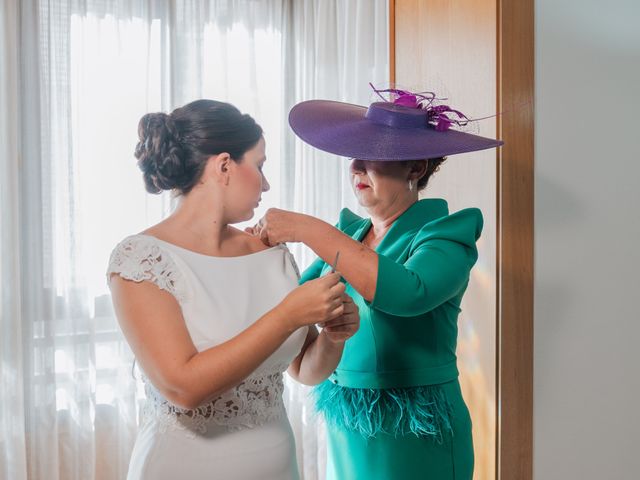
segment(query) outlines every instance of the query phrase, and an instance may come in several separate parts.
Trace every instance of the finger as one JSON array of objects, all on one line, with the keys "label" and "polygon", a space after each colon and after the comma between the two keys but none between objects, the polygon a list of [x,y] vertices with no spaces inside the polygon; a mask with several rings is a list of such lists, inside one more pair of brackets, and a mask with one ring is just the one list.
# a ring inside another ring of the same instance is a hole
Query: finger
[{"label": "finger", "polygon": [[324,322],[326,327],[345,326],[352,327],[358,325],[359,322],[354,319],[342,315],[342,316],[337,318],[333,320]]},{"label": "finger", "polygon": [[345,341],[349,339],[352,335],[344,332],[328,331],[327,333],[329,334],[331,339],[335,341]]},{"label": "finger", "polygon": [[337,272],[335,273],[329,273],[322,277],[323,281],[327,283],[329,286],[333,286],[341,283],[340,280],[340,276]]},{"label": "finger", "polygon": [[334,333],[343,333],[347,331],[348,329],[343,325],[331,325],[333,326],[328,326],[324,328],[329,332]]},{"label": "finger", "polygon": [[344,308],[341,303],[341,305],[331,311],[329,315],[327,320],[324,321],[327,322],[335,319],[338,318],[343,315]]},{"label": "finger", "polygon": [[330,310],[332,310],[336,309],[341,306],[343,307],[343,312],[344,310],[344,305],[341,299],[339,298],[333,298],[331,301],[330,306]]},{"label": "finger", "polygon": [[[359,316],[352,313],[345,312],[344,307],[343,309],[343,313],[340,318],[332,320],[331,322],[337,323],[338,322],[348,324],[346,323],[351,324],[358,323],[359,321]],[[338,308],[339,307],[335,307],[330,309],[332,312]],[[325,323],[329,324],[329,321],[325,320]]]},{"label": "finger", "polygon": [[337,272],[329,272],[331,273],[327,273],[324,277],[330,279],[330,280],[332,284],[336,284],[340,283],[340,279],[341,277],[339,273]]},{"label": "finger", "polygon": [[271,246],[269,236],[266,228],[263,227],[260,231],[259,236],[260,234],[260,240],[266,245]]},{"label": "finger", "polygon": [[343,327],[348,328],[355,331],[359,329],[359,321],[354,321],[350,319],[346,319],[342,316],[330,321],[325,322],[325,328],[330,327]]},{"label": "finger", "polygon": [[347,332],[335,330],[325,330],[326,332],[332,339],[336,340],[341,339],[339,340],[344,340],[348,339],[353,336],[352,332]]},{"label": "finger", "polygon": [[345,308],[344,315],[350,318],[359,319],[359,311],[357,306],[353,303],[345,303],[343,304]]},{"label": "finger", "polygon": [[341,282],[339,282],[333,285],[332,286],[330,290],[331,290],[332,295],[339,297],[342,302],[342,297],[345,292],[346,288],[346,286]]},{"label": "finger", "polygon": [[346,327],[351,324],[342,322],[340,318],[327,322],[325,322],[325,326],[324,328],[330,329],[334,329],[340,327]]},{"label": "finger", "polygon": [[330,290],[327,295],[327,301],[331,303],[331,305],[335,306],[336,308],[339,304],[340,305],[344,306],[345,304],[342,300],[341,296],[336,292]]},{"label": "finger", "polygon": [[343,303],[353,303],[353,300],[351,296],[345,293],[342,294],[342,299]]},{"label": "finger", "polygon": [[324,330],[325,331],[333,336],[337,334],[338,335],[342,336],[346,339],[352,337],[356,332],[355,330],[345,327],[332,327]]},{"label": "finger", "polygon": [[347,335],[339,333],[335,333],[331,332],[328,336],[329,336],[330,340],[334,342],[345,342],[350,338]]},{"label": "finger", "polygon": [[359,311],[358,307],[355,303],[351,302],[342,302],[345,307],[345,314],[352,315],[358,315]]}]

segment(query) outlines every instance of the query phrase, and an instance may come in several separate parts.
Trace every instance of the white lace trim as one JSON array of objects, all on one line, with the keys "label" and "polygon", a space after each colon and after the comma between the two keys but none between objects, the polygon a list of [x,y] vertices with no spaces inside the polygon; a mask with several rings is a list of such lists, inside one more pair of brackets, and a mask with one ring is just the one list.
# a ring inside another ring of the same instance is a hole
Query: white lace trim
[{"label": "white lace trim", "polygon": [[150,281],[160,288],[169,292],[181,303],[186,300],[186,289],[180,272],[170,254],[166,253],[153,239],[147,237],[134,235],[126,238],[116,246],[111,255],[107,272],[107,283],[112,273],[120,274],[123,278],[137,282]]},{"label": "white lace trim", "polygon": [[154,421],[158,426],[161,433],[178,430],[183,430],[190,439],[200,434],[206,434],[210,426],[221,426],[228,430],[238,430],[255,427],[276,419],[286,418],[286,412],[282,396],[284,390],[283,373],[289,364],[281,364],[270,368],[269,372],[255,372],[237,386],[218,397],[194,409],[184,409],[174,405],[164,398],[147,379],[143,377],[147,399],[142,412],[142,423]]}]

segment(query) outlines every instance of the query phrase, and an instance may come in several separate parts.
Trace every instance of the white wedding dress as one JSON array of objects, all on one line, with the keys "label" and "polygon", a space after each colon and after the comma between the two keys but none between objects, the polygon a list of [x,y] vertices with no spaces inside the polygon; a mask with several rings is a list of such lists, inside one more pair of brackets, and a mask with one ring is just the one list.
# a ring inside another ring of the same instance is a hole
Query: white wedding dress
[{"label": "white wedding dress", "polygon": [[[283,402],[283,374],[294,357],[300,353],[307,331],[306,327],[298,330],[251,375],[233,389],[193,410],[186,410],[169,403],[143,375],[147,399],[129,467],[128,479],[179,480],[213,479],[234,480],[285,480],[298,478],[294,440]],[[191,251],[148,235],[138,234],[126,238],[115,247],[110,259],[107,277],[116,274],[135,282],[148,281],[171,293],[178,300],[188,330],[197,350],[202,351],[226,341],[235,336],[280,302],[298,283],[298,271],[292,255],[284,245],[238,257],[213,257]]]}]

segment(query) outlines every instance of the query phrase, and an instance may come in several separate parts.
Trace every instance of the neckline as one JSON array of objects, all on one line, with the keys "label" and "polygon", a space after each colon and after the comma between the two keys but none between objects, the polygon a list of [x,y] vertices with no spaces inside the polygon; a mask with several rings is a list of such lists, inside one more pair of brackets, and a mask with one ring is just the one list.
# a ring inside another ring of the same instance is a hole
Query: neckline
[{"label": "neckline", "polygon": [[[421,227],[437,218],[449,214],[447,202],[445,200],[437,198],[422,198],[413,203],[396,218],[373,251],[380,254],[380,247],[391,241],[399,228],[401,233]],[[356,233],[353,238],[361,243],[364,238],[372,227],[372,221],[370,217],[367,217]]]},{"label": "neckline", "polygon": [[177,249],[199,257],[203,257],[208,259],[221,260],[227,260],[225,259],[234,260],[256,256],[261,254],[267,252],[282,248],[280,244],[272,247],[255,252],[244,255],[230,256],[216,256],[200,253],[161,239],[152,235],[147,234],[143,233],[140,233],[135,235],[150,238],[163,244],[168,245]]}]

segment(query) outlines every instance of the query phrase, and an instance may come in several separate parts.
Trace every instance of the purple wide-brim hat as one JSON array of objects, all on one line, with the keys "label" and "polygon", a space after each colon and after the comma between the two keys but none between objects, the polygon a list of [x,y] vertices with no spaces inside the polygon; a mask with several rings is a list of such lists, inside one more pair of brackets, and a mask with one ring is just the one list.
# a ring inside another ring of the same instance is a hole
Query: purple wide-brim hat
[{"label": "purple wide-brim hat", "polygon": [[292,108],[289,115],[289,123],[294,132],[305,142],[318,149],[337,155],[365,160],[411,160],[435,158],[493,148],[502,145],[502,141],[450,129],[445,131],[437,131],[434,126],[428,123],[427,112],[423,109],[403,106],[389,102],[376,102],[367,107],[340,102],[323,100],[311,100],[299,103]]}]

